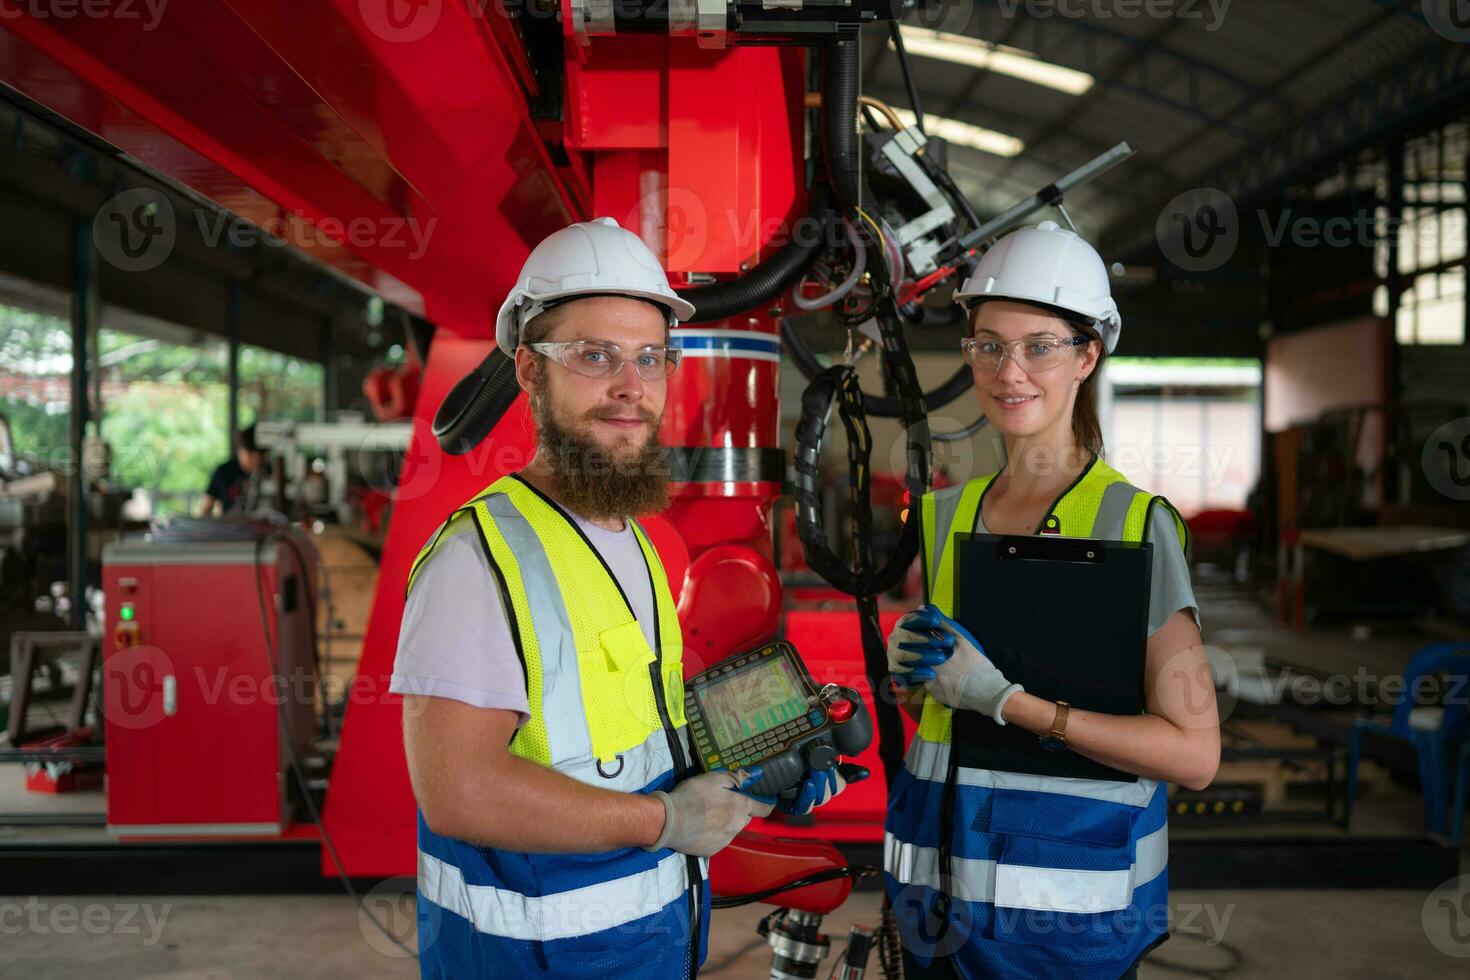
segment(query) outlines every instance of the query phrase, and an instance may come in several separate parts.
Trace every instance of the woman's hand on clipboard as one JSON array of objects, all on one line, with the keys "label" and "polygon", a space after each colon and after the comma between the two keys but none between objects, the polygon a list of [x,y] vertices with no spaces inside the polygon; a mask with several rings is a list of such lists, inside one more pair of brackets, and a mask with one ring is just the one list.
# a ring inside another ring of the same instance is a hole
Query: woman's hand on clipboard
[{"label": "woman's hand on clipboard", "polygon": [[953,644],[935,644],[935,634],[917,625],[913,620],[925,606],[900,619],[889,635],[887,642],[887,657],[890,673],[900,687],[915,688],[935,678],[934,668],[949,658],[953,651]]},{"label": "woman's hand on clipboard", "polygon": [[928,692],[947,708],[982,712],[1003,726],[1002,710],[1009,697],[1024,688],[1009,681],[989,659],[978,642],[964,627],[931,604],[919,608],[898,623],[889,642],[889,663],[896,680],[911,687],[921,683],[926,684]]}]

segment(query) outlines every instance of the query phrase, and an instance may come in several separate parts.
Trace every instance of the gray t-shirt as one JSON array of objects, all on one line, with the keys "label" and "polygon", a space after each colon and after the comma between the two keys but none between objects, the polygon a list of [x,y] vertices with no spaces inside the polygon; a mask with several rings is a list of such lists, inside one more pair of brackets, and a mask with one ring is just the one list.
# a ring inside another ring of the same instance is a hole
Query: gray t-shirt
[{"label": "gray t-shirt", "polygon": [[[518,727],[529,721],[529,706],[523,671],[507,621],[497,585],[475,530],[446,540],[422,566],[407,599],[390,686],[392,692],[446,697],[478,707],[518,711]],[[625,593],[651,647],[654,643],[655,608],[643,553],[629,523],[620,531],[607,531],[574,515],[574,519],[606,562]]]},{"label": "gray t-shirt", "polygon": [[[1199,610],[1192,588],[1189,568],[1172,515],[1162,505],[1155,508],[1150,520],[1150,529],[1147,540],[1153,543],[1150,604],[1148,622],[1148,631],[1150,635],[1158,631],[1177,610],[1188,609],[1192,614],[1196,627],[1200,628]],[[981,515],[976,513],[976,533],[988,533]]]}]

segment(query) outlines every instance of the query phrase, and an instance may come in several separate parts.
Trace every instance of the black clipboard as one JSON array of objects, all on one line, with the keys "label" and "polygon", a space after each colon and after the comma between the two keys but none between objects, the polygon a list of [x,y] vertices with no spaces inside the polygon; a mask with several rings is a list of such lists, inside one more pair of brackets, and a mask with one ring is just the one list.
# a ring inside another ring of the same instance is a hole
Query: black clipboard
[{"label": "black clipboard", "polygon": [[[1004,536],[960,533],[951,540],[956,550],[954,618],[972,633],[989,657],[1007,678],[1042,699],[1067,701],[1073,708],[1129,716],[1144,711],[1144,675],[1153,545],[1052,536]],[[1046,750],[1036,735],[1015,725],[1000,726],[978,712],[955,712],[952,746],[957,766],[1043,775],[1135,782],[1138,777],[1071,752]]]}]

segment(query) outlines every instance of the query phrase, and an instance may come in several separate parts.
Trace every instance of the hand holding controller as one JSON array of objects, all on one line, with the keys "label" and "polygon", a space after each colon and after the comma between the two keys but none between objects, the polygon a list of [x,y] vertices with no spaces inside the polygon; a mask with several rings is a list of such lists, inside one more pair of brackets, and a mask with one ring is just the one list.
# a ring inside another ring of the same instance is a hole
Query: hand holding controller
[{"label": "hand holding controller", "polygon": [[857,690],[828,684],[820,693],[829,727],[821,735],[763,762],[764,775],[752,791],[767,798],[773,798],[800,787],[809,773],[829,771],[836,765],[839,757],[853,757],[864,751],[871,744],[873,733],[871,718]]}]

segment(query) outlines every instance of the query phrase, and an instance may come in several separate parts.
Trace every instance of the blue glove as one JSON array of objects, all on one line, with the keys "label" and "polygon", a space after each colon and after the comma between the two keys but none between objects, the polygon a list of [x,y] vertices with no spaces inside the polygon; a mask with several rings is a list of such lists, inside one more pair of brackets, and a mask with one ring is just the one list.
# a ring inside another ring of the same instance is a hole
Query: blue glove
[{"label": "blue glove", "polygon": [[890,674],[900,687],[915,687],[935,678],[933,668],[945,661],[952,652],[952,645],[946,646],[936,643],[936,638],[944,635],[940,631],[920,625],[924,610],[931,607],[922,607],[900,619],[887,639],[887,657]]},{"label": "blue glove", "polygon": [[736,778],[740,780],[737,791],[754,799],[761,800],[764,799],[757,794],[748,791],[764,776],[763,766],[758,765],[751,765],[736,771]]},{"label": "blue glove", "polygon": [[1024,689],[1021,685],[1010,682],[989,659],[978,642],[967,629],[932,605],[923,606],[902,621],[910,631],[923,631],[920,642],[898,644],[901,649],[925,658],[939,656],[941,661],[929,669],[930,676],[926,681],[928,692],[947,707],[984,713],[1001,725],[1007,724],[1002,717],[1003,707],[1011,695]]},{"label": "blue glove", "polygon": [[807,815],[814,809],[828,802],[843,790],[848,784],[868,778],[870,771],[865,767],[846,763],[824,770],[809,771],[802,783],[797,788],[795,795],[789,798],[783,796],[777,806],[783,813],[791,815]]}]

